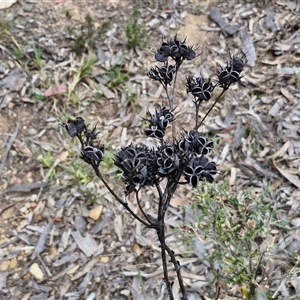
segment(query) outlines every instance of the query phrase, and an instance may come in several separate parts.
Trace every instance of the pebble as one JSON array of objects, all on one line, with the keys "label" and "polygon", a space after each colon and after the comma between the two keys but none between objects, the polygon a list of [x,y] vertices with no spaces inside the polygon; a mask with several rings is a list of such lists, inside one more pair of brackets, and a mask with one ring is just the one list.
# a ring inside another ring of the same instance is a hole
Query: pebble
[{"label": "pebble", "polygon": [[19,209],[22,214],[26,213],[27,212],[27,208],[28,207],[24,206]]},{"label": "pebble", "polygon": [[36,194],[32,194],[30,197],[30,201],[34,202],[35,201],[38,199],[38,195]]},{"label": "pebble", "polygon": [[14,269],[17,265],[17,260],[18,259],[14,258],[10,261],[9,269]]},{"label": "pebble", "polygon": [[34,135],[37,134],[37,130],[33,128],[32,128],[28,130],[28,132],[30,135]]},{"label": "pebble", "polygon": [[105,263],[109,262],[109,257],[107,256],[102,256],[100,260],[101,260],[101,262]]},{"label": "pebble", "polygon": [[0,269],[3,273],[4,272],[8,270],[10,263],[10,261],[3,261],[1,264]]},{"label": "pebble", "polygon": [[103,205],[99,205],[101,206],[98,206],[90,210],[89,215],[89,217],[96,221],[98,220],[101,214],[103,209]]},{"label": "pebble", "polygon": [[120,294],[125,296],[128,297],[130,296],[130,291],[127,289],[125,289],[121,291],[120,290]]},{"label": "pebble", "polygon": [[43,280],[44,276],[43,272],[42,271],[37,263],[33,263],[35,264],[32,264],[29,270],[30,274],[37,280],[39,281]]}]

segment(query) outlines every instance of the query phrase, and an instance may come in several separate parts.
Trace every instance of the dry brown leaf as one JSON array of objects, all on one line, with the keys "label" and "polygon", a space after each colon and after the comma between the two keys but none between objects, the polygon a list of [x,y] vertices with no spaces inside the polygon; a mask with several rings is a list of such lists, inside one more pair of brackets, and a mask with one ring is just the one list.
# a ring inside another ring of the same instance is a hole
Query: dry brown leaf
[{"label": "dry brown leaf", "polygon": [[97,262],[98,264],[99,258],[97,257],[92,259],[84,266],[84,267],[81,271],[77,272],[72,279],[72,281],[76,280],[84,275],[92,269]]},{"label": "dry brown leaf", "polygon": [[292,103],[296,102],[295,101],[295,97],[286,89],[282,87],[281,88],[281,92],[284,97]]},{"label": "dry brown leaf", "polygon": [[272,157],[273,163],[277,170],[288,180],[292,183],[299,188],[300,188],[300,181],[298,177],[292,174],[286,170],[278,166],[275,159],[280,156],[284,156],[282,155],[287,151],[290,146],[291,142],[289,141],[288,141],[275,153],[274,153]]},{"label": "dry brown leaf", "polygon": [[17,2],[17,0],[3,0],[1,1],[0,2],[0,9],[4,9],[8,8],[13,5],[13,4]]},{"label": "dry brown leaf", "polygon": [[114,220],[114,228],[120,242],[121,240],[122,242],[123,237],[122,239],[123,231],[123,226],[122,217],[121,215],[117,215],[115,219]]},{"label": "dry brown leaf", "polygon": [[300,188],[300,181],[298,177],[298,176],[293,175],[286,170],[281,168],[276,164],[275,160],[273,160],[273,163],[276,168],[281,174],[282,175],[293,184],[299,188]]},{"label": "dry brown leaf", "polygon": [[287,151],[291,144],[290,140],[289,142],[288,140],[279,150],[272,155],[273,160],[274,159],[278,157],[283,157],[283,154]]}]

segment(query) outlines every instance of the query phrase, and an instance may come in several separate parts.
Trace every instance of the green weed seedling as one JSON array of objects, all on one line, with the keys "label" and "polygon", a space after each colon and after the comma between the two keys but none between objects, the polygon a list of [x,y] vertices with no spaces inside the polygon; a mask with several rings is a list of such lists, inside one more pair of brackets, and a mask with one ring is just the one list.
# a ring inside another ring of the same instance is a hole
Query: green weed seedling
[{"label": "green weed seedling", "polygon": [[[104,34],[106,33],[110,26],[109,22],[103,22],[100,26],[96,27],[95,23],[91,16],[88,13],[85,17],[84,21],[81,25],[78,33],[76,33],[75,26],[73,28],[70,24],[66,29],[69,35],[74,37],[72,44],[71,49],[76,55],[81,55],[87,52],[90,48],[95,50],[97,41],[101,40]],[[69,22],[71,21],[72,17],[71,13],[67,10],[65,14]]]},{"label": "green weed seedling", "polygon": [[132,20],[127,24],[125,29],[127,41],[127,46],[129,49],[133,49],[137,47],[144,48],[147,46],[150,38],[150,36],[144,24],[139,23],[139,18],[140,14],[139,13],[138,7],[139,6],[135,5],[134,11],[130,19]]},{"label": "green weed seedling", "polygon": [[121,85],[128,79],[129,75],[129,73],[124,71],[121,64],[121,61],[123,57],[121,56],[117,61],[112,64],[110,68],[107,72],[108,77],[108,79],[109,77],[107,86],[110,88],[115,88]]},{"label": "green weed seedling", "polygon": [[39,47],[35,47],[34,50],[34,61],[37,66],[39,70],[41,70],[43,66],[42,59],[42,53],[40,48]]}]

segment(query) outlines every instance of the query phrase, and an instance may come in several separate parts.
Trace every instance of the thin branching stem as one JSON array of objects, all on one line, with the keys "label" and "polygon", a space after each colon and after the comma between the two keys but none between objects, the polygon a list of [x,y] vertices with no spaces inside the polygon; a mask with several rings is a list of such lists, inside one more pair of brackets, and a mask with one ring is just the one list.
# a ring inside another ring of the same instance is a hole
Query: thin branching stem
[{"label": "thin branching stem", "polygon": [[210,107],[208,111],[205,115],[201,121],[194,129],[197,130],[198,130],[198,129],[204,122],[206,118],[210,113],[212,109],[213,109],[216,104],[227,90],[228,90],[229,86],[225,86],[227,87],[223,87],[223,89],[221,93],[216,99],[212,106]]},{"label": "thin branching stem", "polygon": [[173,263],[177,276],[178,280],[182,295],[182,300],[187,300],[187,298],[183,281],[181,273],[181,269],[179,261],[177,261],[175,255],[174,251],[173,251],[166,245],[165,244],[165,248],[169,255],[172,263]]},{"label": "thin branching stem", "polygon": [[[174,117],[175,96],[178,72],[184,60],[190,60],[196,57],[196,52],[189,46],[185,45],[185,40],[179,41],[176,36],[171,40],[163,43],[155,55],[156,60],[165,63],[164,67],[150,68],[149,77],[161,83],[165,91],[169,107],[164,107],[164,99],[161,103],[163,107],[152,115],[150,113],[149,127],[145,132],[148,137],[154,137],[160,139],[160,146],[155,149],[151,149],[145,145],[136,147],[130,146],[123,148],[116,154],[114,164],[123,171],[123,179],[126,184],[126,195],[135,191],[136,199],[141,216],[133,212],[126,200],[122,200],[111,187],[102,175],[99,167],[104,155],[104,145],[96,144],[97,135],[95,126],[91,131],[86,127],[83,118],[79,117],[73,121],[69,120],[64,126],[71,137],[77,136],[81,144],[81,158],[93,168],[97,176],[103,183],[113,197],[137,220],[147,228],[155,229],[160,243],[164,278],[170,300],[174,300],[171,281],[168,272],[169,257],[175,269],[183,300],[187,300],[180,264],[176,259],[175,252],[166,245],[165,228],[165,218],[170,202],[176,191],[179,184],[190,182],[193,186],[205,179],[212,183],[212,176],[216,174],[217,168],[215,162],[209,162],[205,155],[199,155],[206,146],[199,140],[203,138],[196,132],[192,130],[188,132],[178,141],[176,137],[176,131]],[[218,73],[218,82],[213,86],[210,81],[205,81],[202,75],[195,80],[191,77],[186,78],[187,93],[191,92],[194,96],[195,109],[196,113],[194,130],[198,130],[217,103],[232,83],[240,81],[240,74],[245,64],[243,60],[232,56],[230,61],[225,68],[221,68]],[[139,189],[154,185],[157,189],[159,200],[156,219],[149,216],[145,212],[140,199]],[[211,99],[213,89],[219,85],[223,90],[205,115],[200,121],[199,113],[201,101]],[[173,143],[169,146],[165,139],[165,131],[170,123],[172,127]],[[170,57],[175,63],[175,72],[173,66],[167,65]],[[162,187],[158,182],[164,179],[167,184]],[[213,233],[216,234],[217,228],[214,222],[213,227]],[[185,182],[180,182],[180,178],[184,174]],[[211,148],[207,146],[206,152],[210,152]],[[87,71],[82,69],[81,75]],[[200,169],[204,172],[195,171]],[[221,288],[218,283],[217,288]],[[175,175],[172,173],[176,170]]]},{"label": "thin branching stem", "polygon": [[158,213],[158,217],[157,217],[159,221],[160,213],[161,209],[162,211],[163,203],[163,195],[162,190],[159,184],[156,184],[155,186],[158,192],[159,196],[159,200]]},{"label": "thin branching stem", "polygon": [[159,226],[157,232],[161,247],[161,254],[163,269],[165,283],[167,287],[168,292],[170,299],[170,300],[174,300],[174,298],[172,288],[172,284],[170,281],[168,273],[167,261],[166,254],[165,232],[164,224],[162,223],[163,224],[159,224]]},{"label": "thin branching stem", "polygon": [[195,117],[195,128],[197,128],[199,120],[199,114],[200,104],[195,98],[195,103],[194,101],[196,110]]},{"label": "thin branching stem", "polygon": [[145,218],[149,223],[150,224],[154,226],[156,225],[152,222],[151,222],[149,218],[144,211],[141,205],[139,195],[139,191],[136,190],[135,192],[136,196],[136,198],[139,208],[141,212]]},{"label": "thin branching stem", "polygon": [[93,163],[91,164],[95,172],[97,177],[102,181],[108,190],[112,195],[132,216],[139,221],[148,228],[155,228],[157,227],[152,224],[150,224],[146,222],[134,213],[130,208],[126,202],[122,201],[122,199],[116,195],[114,191],[111,188],[103,177],[99,169],[99,166]]}]

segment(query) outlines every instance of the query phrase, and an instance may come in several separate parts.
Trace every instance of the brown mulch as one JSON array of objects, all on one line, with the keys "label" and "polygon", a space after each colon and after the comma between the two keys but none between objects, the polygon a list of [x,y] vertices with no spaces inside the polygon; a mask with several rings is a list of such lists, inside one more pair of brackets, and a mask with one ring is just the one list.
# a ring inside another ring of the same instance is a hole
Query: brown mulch
[{"label": "brown mulch", "polygon": [[[151,33],[148,49],[127,50],[124,27],[130,20],[134,3],[125,1],[44,1],[19,1],[6,10],[0,10],[0,17],[14,22],[10,34],[0,27],[0,134],[1,138],[0,189],[0,299],[146,299],[167,299],[160,257],[159,245],[155,232],[144,229],[140,223],[134,220],[114,201],[101,182],[95,179],[92,171],[76,159],[77,144],[69,139],[60,124],[72,116],[82,115],[90,124],[99,123],[100,137],[106,144],[110,154],[120,147],[132,143],[143,143],[142,118],[149,107],[153,109],[165,97],[161,88],[147,77],[148,68],[154,63],[153,54],[163,37],[167,39],[177,34],[196,46],[201,54],[193,62],[184,64],[177,80],[184,87],[177,92],[177,99],[188,99],[177,104],[177,117],[181,127],[187,128],[193,120],[193,107],[184,86],[185,76],[201,72],[205,76],[213,76],[219,65],[225,66],[229,53],[239,54],[243,51],[248,62],[241,83],[233,86],[207,119],[203,130],[213,132],[219,140],[211,158],[220,165],[217,181],[224,180],[230,184],[233,193],[251,186],[263,190],[268,187],[271,196],[269,201],[278,208],[277,218],[288,222],[288,233],[275,232],[274,275],[268,283],[274,299],[297,299],[300,292],[299,273],[300,180],[299,176],[300,160],[299,126],[300,122],[300,45],[299,1],[242,1],[231,1],[221,4],[216,1],[204,1],[200,7],[197,1],[143,1],[139,7],[140,19]],[[190,221],[192,217],[183,214],[183,206],[193,203],[193,190],[183,187],[177,193],[167,215],[167,242],[180,256],[183,278],[188,291],[188,299],[208,299],[214,288],[210,281],[212,272],[183,241],[180,230],[184,221]],[[87,13],[91,15],[95,28],[109,20],[110,28],[96,44],[97,52],[88,51],[80,58],[70,50],[73,42]],[[116,61],[129,76],[122,88],[109,86],[106,73]],[[123,186],[116,178],[116,169],[107,164],[105,172],[115,190],[123,196]],[[149,215],[155,214],[155,196],[152,190],[141,194]],[[85,61],[96,55],[91,74],[79,80],[78,71]],[[219,299],[241,299],[240,291],[224,287]],[[34,52],[37,47],[40,51],[42,67],[38,65]],[[127,97],[133,90],[138,100],[128,104]],[[74,164],[80,164],[83,175],[75,175]],[[180,299],[178,283],[174,282],[175,299]],[[22,51],[22,58],[15,60],[18,46]],[[129,198],[130,205],[136,210],[134,199]],[[71,20],[66,17],[66,11],[72,14]],[[73,34],[68,31],[68,25],[74,28]]]}]

